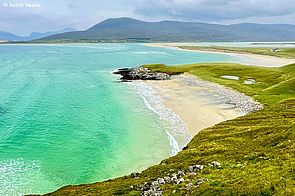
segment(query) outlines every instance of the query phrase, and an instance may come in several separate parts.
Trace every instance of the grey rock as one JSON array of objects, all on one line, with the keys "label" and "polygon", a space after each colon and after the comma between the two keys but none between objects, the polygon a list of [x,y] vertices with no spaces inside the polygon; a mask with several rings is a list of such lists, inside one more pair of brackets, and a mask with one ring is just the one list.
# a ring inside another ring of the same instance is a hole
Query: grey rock
[{"label": "grey rock", "polygon": [[204,179],[202,178],[200,179],[198,179],[197,183],[196,181],[196,186],[199,186],[203,183]]},{"label": "grey rock", "polygon": [[191,190],[192,186],[193,188],[193,183],[190,183],[186,185],[186,189],[187,191]]},{"label": "grey rock", "polygon": [[159,186],[159,185],[158,181],[153,181],[152,184],[152,186]]},{"label": "grey rock", "polygon": [[158,178],[157,180],[159,184],[165,184],[165,182],[164,178]]},{"label": "grey rock", "polygon": [[209,166],[214,167],[220,167],[222,165],[218,162],[216,161],[212,161],[214,162],[209,163]]},{"label": "grey rock", "polygon": [[133,178],[139,177],[139,173],[137,172],[132,172],[130,176]]},{"label": "grey rock", "polygon": [[176,173],[172,173],[174,174],[171,174],[172,179],[173,177],[177,178],[177,174]]},{"label": "grey rock", "polygon": [[122,76],[121,79],[122,81],[135,80],[166,80],[170,79],[170,75],[166,73],[155,72],[151,72],[149,69],[141,67],[136,67],[134,68],[124,68],[118,69],[118,70],[113,72],[114,74],[118,74]]},{"label": "grey rock", "polygon": [[181,183],[185,181],[183,180],[185,179],[181,178],[177,180],[176,184],[181,184]]},{"label": "grey rock", "polygon": [[192,172],[194,171],[194,167],[193,166],[189,166],[188,169],[191,173]]},{"label": "grey rock", "polygon": [[171,179],[168,175],[167,177],[164,177],[165,182],[167,183],[171,183]]},{"label": "grey rock", "polygon": [[181,177],[185,175],[186,174],[182,171],[178,171],[178,172],[177,176]]},{"label": "grey rock", "polygon": [[177,183],[178,180],[177,177],[172,177],[171,180],[172,182]]}]

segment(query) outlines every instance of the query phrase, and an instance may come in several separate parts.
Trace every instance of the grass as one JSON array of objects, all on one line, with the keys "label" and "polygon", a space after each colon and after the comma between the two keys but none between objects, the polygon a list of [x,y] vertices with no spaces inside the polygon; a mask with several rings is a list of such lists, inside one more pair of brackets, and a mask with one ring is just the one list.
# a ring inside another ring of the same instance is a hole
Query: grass
[{"label": "grass", "polygon": [[184,49],[192,50],[211,51],[216,51],[234,53],[247,53],[252,54],[267,55],[272,56],[285,58],[289,58],[294,59],[295,57],[295,48],[281,48],[277,51],[276,52],[272,52],[272,48],[262,47],[248,47],[244,48],[238,47],[230,47],[212,46],[178,46],[179,48]]},{"label": "grass", "polygon": [[[134,179],[129,176],[125,176],[111,180],[92,184],[64,187],[48,195],[140,195],[140,189],[131,189],[130,185],[136,185],[162,177],[176,169],[187,170],[188,165],[199,164],[206,164],[215,160],[222,164],[221,168],[207,167],[192,178],[192,182],[196,182],[200,178],[208,178],[209,181],[204,183],[198,187],[194,187],[189,194],[184,188],[184,184],[176,185],[161,185],[164,191],[164,195],[279,195],[295,195],[295,64],[290,65],[279,68],[264,68],[234,64],[227,64],[209,63],[207,64],[194,64],[179,66],[167,66],[162,64],[152,65],[144,65],[155,71],[167,72],[172,74],[189,73],[213,82],[219,83],[250,95],[265,105],[264,109],[246,116],[223,122],[202,131],[194,137],[187,147],[175,156],[164,160],[158,165],[153,166],[142,172],[139,179]],[[240,81],[219,78],[222,75],[234,75],[240,77]],[[250,85],[245,85],[241,80],[249,78],[255,79],[257,83]],[[176,193],[172,194],[175,189]]]}]

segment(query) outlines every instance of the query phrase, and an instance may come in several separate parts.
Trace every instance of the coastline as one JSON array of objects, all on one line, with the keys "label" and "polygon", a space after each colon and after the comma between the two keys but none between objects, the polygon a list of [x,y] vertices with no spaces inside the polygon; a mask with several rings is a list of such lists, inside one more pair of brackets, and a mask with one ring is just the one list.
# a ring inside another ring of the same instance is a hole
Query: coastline
[{"label": "coastline", "polygon": [[258,66],[265,67],[281,67],[290,64],[295,63],[295,59],[282,58],[271,56],[255,54],[243,53],[238,53],[221,51],[205,50],[192,50],[179,48],[178,46],[184,44],[182,43],[153,43],[149,44],[143,44],[146,46],[155,47],[159,47],[172,49],[186,51],[190,52],[207,53],[224,54],[232,56],[237,58],[241,60],[240,61],[235,63],[241,63],[241,64]]},{"label": "coastline", "polygon": [[[158,81],[154,80],[140,81],[134,81],[131,83],[140,94],[148,108],[157,114],[158,114],[161,120],[172,122],[171,126],[167,133],[172,147],[172,155],[179,151],[196,135],[202,130],[221,122],[239,117],[262,108],[262,105],[255,101],[250,97],[221,85],[202,80],[194,76],[188,74],[184,74],[179,76],[175,76],[170,80],[164,80]],[[173,147],[171,141],[177,142],[178,148]],[[145,84],[148,86],[144,87],[150,90],[142,90],[142,85]],[[188,133],[190,136],[188,139],[187,135]],[[162,104],[165,109],[160,106]]]},{"label": "coastline", "polygon": [[147,108],[155,114],[160,120],[159,128],[165,131],[171,147],[171,155],[175,155],[185,146],[191,141],[192,138],[188,131],[187,125],[178,114],[173,111],[170,107],[165,104],[165,100],[152,85],[150,85],[143,81],[133,81],[126,84],[135,90],[142,99]]}]

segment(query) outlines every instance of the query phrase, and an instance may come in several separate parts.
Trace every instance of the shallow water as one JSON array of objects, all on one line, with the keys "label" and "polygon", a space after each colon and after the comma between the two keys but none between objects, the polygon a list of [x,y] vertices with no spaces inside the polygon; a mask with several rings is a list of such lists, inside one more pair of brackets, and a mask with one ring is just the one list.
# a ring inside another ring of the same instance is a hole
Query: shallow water
[{"label": "shallow water", "polygon": [[0,45],[0,188],[0,195],[14,195],[34,193],[45,193],[56,189],[63,185],[95,182],[127,174],[132,171],[141,170],[171,155],[173,143],[169,134],[175,127],[164,119],[160,119],[159,115],[147,108],[145,102],[136,92],[136,88],[117,82],[117,77],[111,74],[112,70],[121,67],[137,66],[146,63],[158,63],[177,64],[201,62],[219,62],[238,61],[234,57],[221,54],[211,54],[181,51],[164,48],[148,47],[138,44],[45,44],[43,45]]}]

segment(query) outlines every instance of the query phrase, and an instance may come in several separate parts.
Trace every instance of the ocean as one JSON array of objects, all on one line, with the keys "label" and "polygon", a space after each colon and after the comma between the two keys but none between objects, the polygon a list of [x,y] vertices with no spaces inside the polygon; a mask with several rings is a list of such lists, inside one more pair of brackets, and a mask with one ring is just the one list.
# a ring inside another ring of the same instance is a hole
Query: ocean
[{"label": "ocean", "polygon": [[121,67],[129,67],[152,63],[163,63],[171,65],[202,62],[236,62],[240,60],[232,56],[221,54],[189,52],[165,48],[149,47],[142,44],[38,44],[34,45],[24,44],[20,45],[0,45],[0,195],[20,195],[34,193],[44,193],[52,191],[64,185],[96,182],[128,174],[134,171],[139,171],[159,162],[163,159],[176,153],[188,142],[190,138],[182,121],[177,115],[163,105],[161,98],[150,87],[140,83],[118,83],[118,76],[113,75],[112,71]]}]

